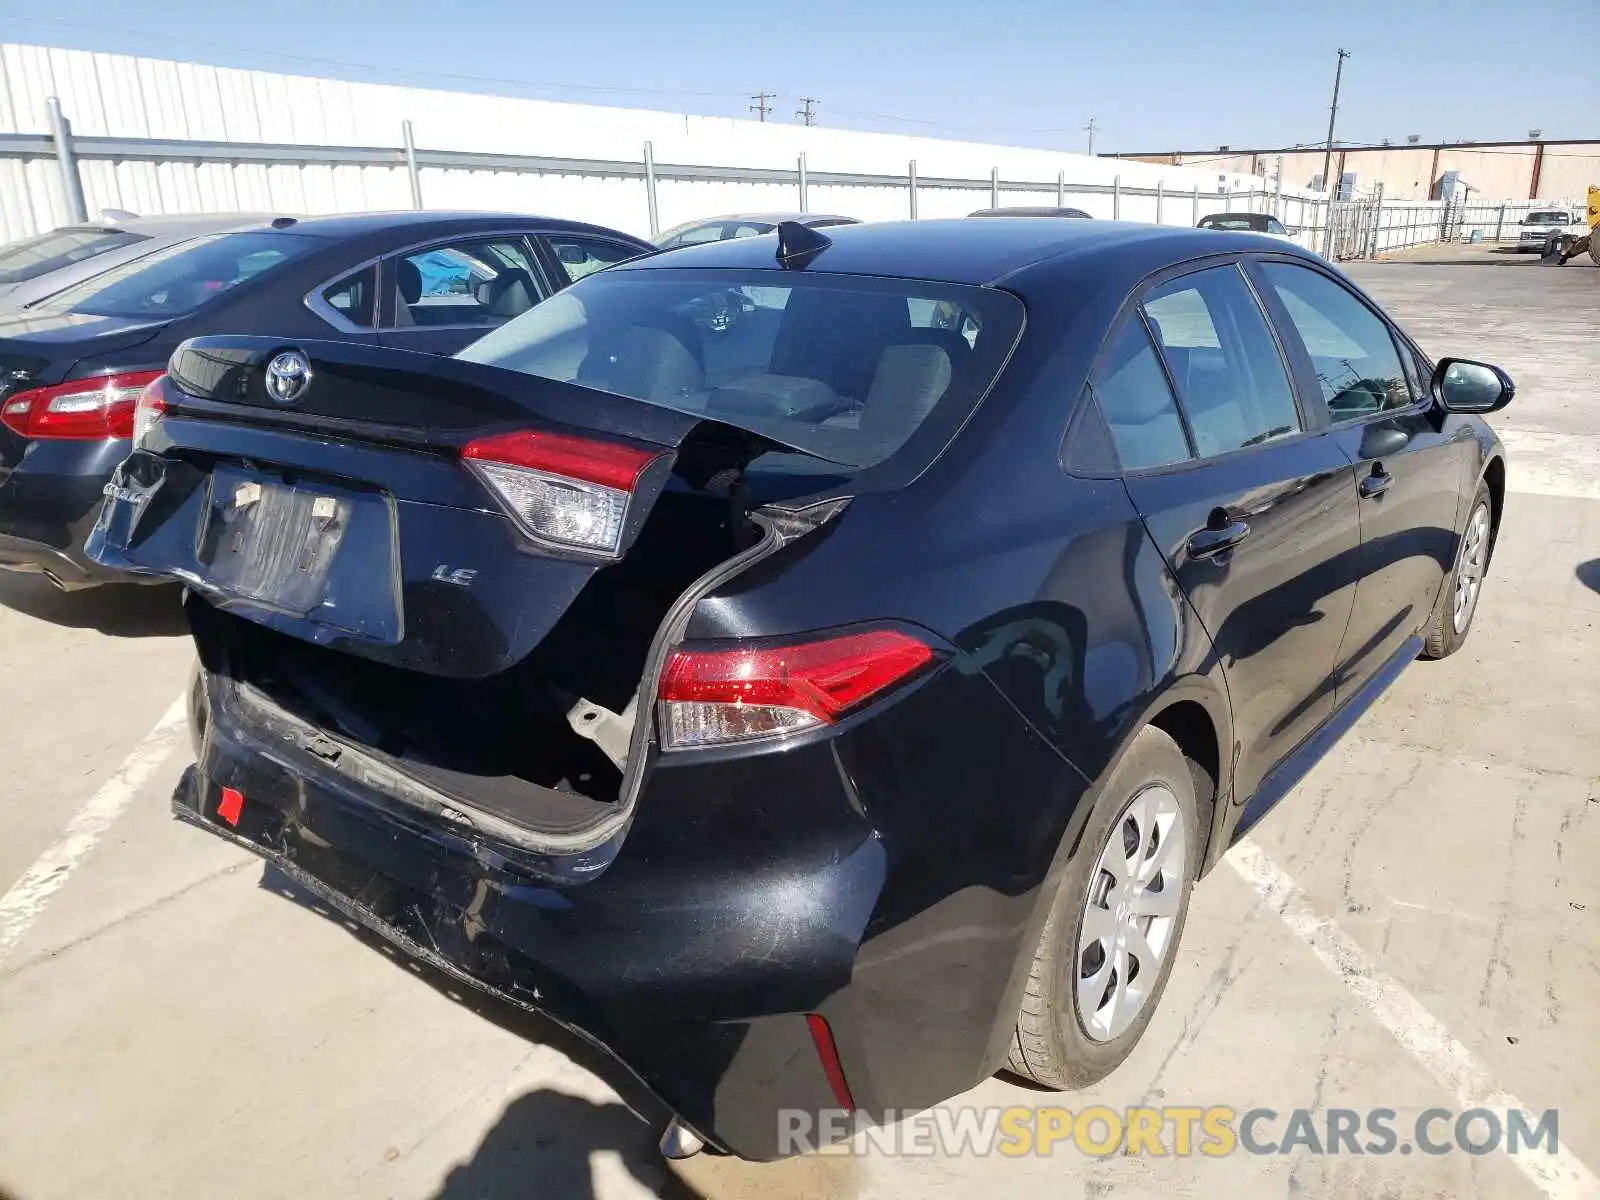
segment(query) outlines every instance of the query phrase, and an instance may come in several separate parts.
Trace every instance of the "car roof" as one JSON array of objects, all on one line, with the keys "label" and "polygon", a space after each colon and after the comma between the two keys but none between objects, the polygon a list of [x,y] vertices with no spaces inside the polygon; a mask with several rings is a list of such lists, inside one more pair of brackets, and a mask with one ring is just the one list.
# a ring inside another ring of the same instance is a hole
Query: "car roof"
[{"label": "car roof", "polygon": [[768,212],[739,213],[711,216],[683,223],[676,228],[685,229],[716,223],[735,222],[763,223],[775,225],[790,220],[807,226],[822,222],[860,223],[856,218],[836,214],[772,211]]},{"label": "car roof", "polygon": [[1068,206],[1015,206],[981,209],[970,213],[968,217],[1017,217],[1032,216],[1087,219],[1092,219],[1088,213],[1081,209]]},{"label": "car roof", "polygon": [[[335,239],[343,239],[404,229],[424,238],[436,233],[443,235],[456,232],[513,228],[539,229],[557,232],[616,234],[616,231],[586,223],[522,213],[448,210],[400,210],[394,211],[323,215],[292,218],[294,224],[281,226],[281,232]],[[291,218],[268,218],[261,222],[263,229],[272,229],[271,220],[287,220]]]},{"label": "car roof", "polygon": [[[1265,240],[1257,234],[1126,222],[1020,217],[1006,220],[976,221],[967,218],[845,225],[825,231],[831,244],[807,266],[818,272],[910,278],[969,284],[991,284],[1046,262],[1102,260],[1135,250],[1141,263],[1168,257],[1175,262],[1231,251],[1262,251]],[[704,269],[782,270],[776,260],[777,234],[690,245],[617,265],[611,271],[687,268]],[[1275,252],[1298,253],[1290,243],[1274,244]]]}]

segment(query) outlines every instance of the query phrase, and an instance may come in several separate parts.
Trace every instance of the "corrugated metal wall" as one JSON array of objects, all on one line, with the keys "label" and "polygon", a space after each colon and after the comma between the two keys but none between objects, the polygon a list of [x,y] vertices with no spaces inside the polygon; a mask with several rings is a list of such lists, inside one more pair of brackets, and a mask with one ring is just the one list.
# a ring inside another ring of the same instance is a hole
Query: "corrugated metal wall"
[{"label": "corrugated metal wall", "polygon": [[[921,216],[958,215],[989,204],[987,176],[996,167],[1004,180],[1047,181],[1064,171],[1070,183],[1154,187],[1159,181],[1174,193],[1162,215],[1168,223],[1191,223],[1192,188],[1201,188],[1202,212],[1221,210],[1220,189],[1265,189],[1254,177],[985,144],[349,82],[81,51],[0,44],[0,133],[48,133],[47,98],[57,96],[77,135],[315,145],[397,147],[402,120],[413,121],[416,145],[425,149],[639,161],[648,139],[660,164],[792,169],[803,152],[812,171],[902,174],[914,158],[923,177],[972,178],[973,190],[927,190],[918,201]],[[243,164],[84,160],[79,164],[90,213],[111,206],[145,214],[197,211],[329,212],[410,207],[409,182],[401,166]],[[427,207],[514,210],[580,218],[642,234],[649,233],[644,184],[636,179],[601,179],[545,173],[424,168],[421,185]],[[54,158],[0,158],[0,241],[24,236],[68,219]],[[715,213],[794,208],[797,189],[777,184],[661,181],[658,192],[661,227]],[[904,187],[812,186],[808,206],[867,219],[898,219],[908,214]],[[1123,197],[1123,218],[1154,220],[1151,197]],[[1054,191],[1034,195],[1007,191],[1004,204],[1054,204]],[[1108,196],[1067,201],[1110,217]]]}]

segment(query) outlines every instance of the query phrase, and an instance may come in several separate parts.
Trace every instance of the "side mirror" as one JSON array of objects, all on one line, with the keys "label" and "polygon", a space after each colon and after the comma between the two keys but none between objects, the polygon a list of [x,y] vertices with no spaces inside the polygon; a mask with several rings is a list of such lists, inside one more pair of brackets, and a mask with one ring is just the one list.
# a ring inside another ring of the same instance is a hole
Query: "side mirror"
[{"label": "side mirror", "polygon": [[563,264],[573,266],[582,265],[588,261],[588,255],[581,247],[573,245],[560,245],[557,250],[558,258]]},{"label": "side mirror", "polygon": [[1515,395],[1515,384],[1509,375],[1499,367],[1470,360],[1446,358],[1438,363],[1432,382],[1433,394],[1446,411],[1465,414],[1485,414],[1503,409]]}]

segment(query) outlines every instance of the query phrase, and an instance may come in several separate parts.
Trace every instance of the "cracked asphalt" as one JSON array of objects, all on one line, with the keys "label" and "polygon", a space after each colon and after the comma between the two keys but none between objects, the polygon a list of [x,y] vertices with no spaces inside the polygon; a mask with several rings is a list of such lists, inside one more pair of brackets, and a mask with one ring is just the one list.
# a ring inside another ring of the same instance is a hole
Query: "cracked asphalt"
[{"label": "cracked asphalt", "polygon": [[[669,1170],[654,1151],[661,1116],[600,1056],[551,1027],[460,994],[355,935],[242,852],[169,820],[166,801],[188,757],[181,737],[0,960],[0,1191],[21,1200],[311,1197],[465,1200],[482,1197],[814,1197],[1320,1195],[1535,1197],[1542,1192],[1505,1154],[1085,1158],[1072,1150],[1022,1159],[829,1153],[762,1167],[703,1157]],[[1482,248],[1461,246],[1351,270],[1430,351],[1496,360],[1519,380],[1518,400],[1495,420],[1510,450],[1508,513],[1470,644],[1445,663],[1417,663],[1252,837],[1302,891],[1308,906],[1464,1045],[1488,1081],[1536,1111],[1558,1109],[1561,1144],[1592,1168],[1600,1165],[1600,672],[1600,270],[1576,264],[1554,271]],[[1199,888],[1164,1005],[1132,1061],[1089,1093],[1063,1097],[1064,1104],[1394,1108],[1401,1119],[1455,1102],[1438,1077],[1280,918],[1242,874],[1221,866]],[[185,681],[191,658],[171,589],[120,589],[66,596],[0,573],[0,892],[18,883],[163,716]],[[996,1076],[946,1105],[1045,1105],[1056,1100]]]}]

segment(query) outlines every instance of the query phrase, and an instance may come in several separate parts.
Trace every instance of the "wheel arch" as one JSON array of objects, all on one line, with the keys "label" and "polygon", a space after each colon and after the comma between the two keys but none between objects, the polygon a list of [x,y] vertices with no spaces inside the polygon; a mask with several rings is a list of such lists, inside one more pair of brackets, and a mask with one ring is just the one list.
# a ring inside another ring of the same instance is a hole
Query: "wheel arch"
[{"label": "wheel arch", "polygon": [[1491,528],[1490,551],[1491,557],[1497,540],[1503,512],[1506,482],[1505,458],[1498,454],[1494,454],[1487,460],[1482,473],[1482,481],[1489,489],[1491,505]]}]

